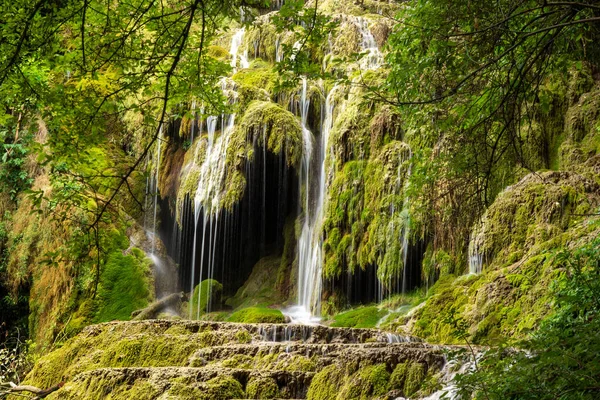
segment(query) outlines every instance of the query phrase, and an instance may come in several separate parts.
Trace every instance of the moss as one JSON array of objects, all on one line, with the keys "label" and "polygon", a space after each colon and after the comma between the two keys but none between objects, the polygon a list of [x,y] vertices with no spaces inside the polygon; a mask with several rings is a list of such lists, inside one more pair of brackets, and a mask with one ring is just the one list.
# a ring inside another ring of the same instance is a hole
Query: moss
[{"label": "moss", "polygon": [[313,377],[307,393],[307,400],[335,400],[340,390],[341,385],[344,376],[342,370],[339,365],[332,364],[324,368],[316,374]]},{"label": "moss", "polygon": [[245,69],[234,74],[232,78],[237,85],[241,87],[245,87],[249,86],[265,90],[269,93],[273,93],[277,80],[277,73],[267,66],[262,66],[258,68]]},{"label": "moss", "polygon": [[291,113],[275,103],[255,100],[248,105],[242,118],[229,140],[227,152],[227,177],[225,181],[224,194],[221,204],[222,208],[229,210],[242,198],[246,184],[244,173],[246,162],[254,160],[254,152],[266,145],[266,150],[277,155],[282,154],[285,158],[287,166],[298,167],[303,150],[302,131],[299,120]]},{"label": "moss", "polygon": [[417,362],[406,362],[397,364],[390,378],[390,388],[393,389],[401,390],[405,397],[410,397],[420,390],[426,379],[426,369],[424,365]]},{"label": "moss", "polygon": [[[238,342],[234,332],[220,332],[208,330],[202,330],[196,333],[192,333],[180,325],[173,325],[169,328],[160,329],[162,325],[144,321],[145,322],[101,325],[86,328],[82,333],[66,342],[62,347],[41,358],[27,377],[27,382],[40,387],[49,387],[85,371],[108,367],[144,367],[187,366],[188,361],[197,350],[207,346],[221,345],[227,342]],[[173,327],[178,326],[183,329]]]},{"label": "moss", "polygon": [[286,35],[286,33],[278,33],[275,25],[271,23],[268,16],[264,16],[256,19],[252,27],[249,29],[244,37],[244,43],[249,50],[249,55],[254,58],[261,58],[272,63],[276,61],[276,43],[279,39],[281,43],[282,35]]},{"label": "moss", "polygon": [[221,364],[224,367],[230,368],[249,369],[253,369],[254,361],[253,357],[243,354],[237,354],[232,357],[228,359],[222,361]]},{"label": "moss", "polygon": [[309,358],[304,356],[297,355],[293,355],[287,359],[283,359],[278,362],[275,367],[276,370],[292,371],[305,372],[315,372],[317,369],[317,363],[313,358]]},{"label": "moss", "polygon": [[252,340],[252,338],[250,334],[247,330],[239,330],[235,335],[236,338],[238,343],[242,343],[242,344],[246,343],[250,343]]},{"label": "moss", "polygon": [[562,172],[543,172],[528,175],[519,182],[501,193],[484,215],[481,222],[473,234],[475,247],[484,258],[487,264],[506,265],[514,254],[546,241],[573,226],[579,218],[573,215],[576,209],[584,209],[593,208],[600,204],[597,184],[578,174]]},{"label": "moss", "polygon": [[119,384],[119,382],[115,382],[109,377],[97,374],[92,374],[85,377],[74,382],[67,382],[60,391],[54,393],[47,397],[48,399],[79,400],[101,400],[105,399],[116,400],[134,399],[145,400],[151,400],[157,398],[160,394],[159,389],[146,380],[138,379],[126,385]]},{"label": "moss", "polygon": [[278,270],[281,263],[281,258],[276,256],[271,256],[260,259],[254,266],[252,272],[242,287],[239,288],[234,297],[229,298],[225,303],[234,308],[240,308],[258,305],[264,305],[269,306],[282,303],[282,298],[276,288]]},{"label": "moss", "polygon": [[409,397],[416,393],[421,387],[425,379],[426,375],[426,370],[423,364],[417,363],[411,363],[406,372],[406,376],[404,384],[404,394]]},{"label": "moss", "polygon": [[[94,317],[94,322],[102,322],[114,320],[127,320],[131,318],[131,313],[147,306],[153,297],[153,283],[150,268],[150,262],[142,251],[134,248],[128,255],[123,255],[120,249],[110,253],[100,277],[100,282],[97,295],[97,311]],[[127,240],[125,236],[120,236],[121,239]]]},{"label": "moss", "polygon": [[403,189],[409,164],[410,150],[406,144],[395,140],[382,147],[368,162],[349,161],[345,164],[343,170],[337,172],[332,183],[325,216],[324,227],[326,240],[323,247],[325,263],[323,275],[326,279],[334,279],[340,276],[346,271],[351,273],[358,267],[365,269],[371,266],[377,266],[377,277],[386,286],[402,275],[403,265],[403,244],[400,236],[409,228],[409,218],[404,206]]},{"label": "moss", "polygon": [[296,248],[297,238],[296,240],[295,218],[289,216],[285,221],[283,234],[284,238],[284,245],[281,259],[277,274],[276,288],[281,298],[286,299],[293,298],[292,287],[295,281],[292,271],[297,260]]},{"label": "moss", "polygon": [[223,47],[221,46],[216,45],[212,45],[207,47],[207,54],[211,57],[212,57],[221,61],[226,61],[230,56],[229,51]]},{"label": "moss", "polygon": [[236,379],[231,376],[226,375],[222,375],[209,380],[206,383],[199,385],[190,380],[181,382],[175,382],[167,392],[168,397],[172,396],[177,399],[220,400],[226,400],[239,398],[243,398],[244,394],[241,384]]},{"label": "moss", "polygon": [[376,306],[370,306],[368,307],[362,307],[341,313],[334,316],[334,321],[330,326],[337,327],[368,328],[374,328],[382,317],[386,316],[387,310],[380,309]]},{"label": "moss", "polygon": [[211,279],[206,279],[196,286],[193,293],[191,301],[188,305],[188,314],[195,315],[199,312],[201,314],[207,312],[209,306],[214,307],[219,307],[221,300],[221,293],[223,288],[222,284],[215,280]]},{"label": "moss", "polygon": [[247,385],[246,390],[246,397],[252,399],[274,399],[278,397],[279,393],[279,388],[276,382],[273,378],[263,377],[255,377],[250,379]]},{"label": "moss", "polygon": [[265,141],[264,135],[266,134],[266,140],[267,150],[275,154],[284,153],[288,165],[298,166],[302,152],[303,141],[302,136],[302,131],[299,120],[291,113],[274,103],[269,102],[253,101],[248,107],[240,123],[240,130],[246,139],[246,143],[258,142],[260,145],[264,145]]},{"label": "moss", "polygon": [[421,270],[423,280],[427,286],[444,276],[454,274],[461,274],[463,271],[456,265],[458,264],[454,258],[444,250],[440,249],[433,251],[432,245],[430,243],[425,253]]},{"label": "moss", "polygon": [[285,322],[285,318],[280,310],[263,307],[248,307],[234,312],[228,319],[229,322],[254,323],[281,323]]},{"label": "moss", "polygon": [[365,400],[375,398],[384,395],[388,392],[390,376],[385,364],[378,364],[360,368],[353,376],[346,380],[345,384],[341,389],[337,397],[339,399],[348,399]]}]

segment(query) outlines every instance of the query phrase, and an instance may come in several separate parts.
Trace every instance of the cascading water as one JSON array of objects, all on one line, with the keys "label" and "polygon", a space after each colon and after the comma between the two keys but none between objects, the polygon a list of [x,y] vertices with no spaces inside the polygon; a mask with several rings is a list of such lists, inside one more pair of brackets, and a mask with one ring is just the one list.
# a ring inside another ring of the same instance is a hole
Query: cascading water
[{"label": "cascading water", "polygon": [[379,68],[383,61],[383,55],[378,47],[374,37],[369,28],[369,21],[362,17],[355,17],[355,23],[361,34],[362,41],[361,42],[361,51],[364,55],[359,62],[360,68],[364,70],[371,70]]},{"label": "cascading water", "polygon": [[[298,283],[298,305],[287,310],[286,313],[293,321],[305,323],[314,323],[319,321],[320,307],[323,238],[321,232],[321,227],[326,197],[326,158],[330,132],[333,125],[334,97],[337,90],[337,85],[328,94],[325,107],[325,116],[322,123],[320,140],[313,150],[313,136],[307,126],[310,100],[307,96],[307,80],[303,77],[300,104],[301,121],[304,137],[304,153],[302,161],[301,184],[304,188],[304,220],[301,234],[298,243],[299,266]],[[313,193],[311,184],[316,177],[318,180],[317,191]],[[317,174],[311,172],[311,165],[318,165],[319,170]],[[316,161],[313,157],[317,157]]]},{"label": "cascading water", "polygon": [[[207,117],[207,145],[205,158],[199,169],[199,176],[198,185],[193,199],[194,227],[192,250],[190,292],[193,293],[196,279],[196,256],[200,256],[199,278],[200,283],[204,274],[210,279],[214,277],[220,211],[222,190],[226,176],[226,167],[227,151],[230,139],[234,130],[235,120],[235,114],[221,114],[221,133],[216,137],[217,125],[220,117],[214,116]],[[231,66],[236,70],[238,53],[246,29],[242,28],[232,36],[230,51],[232,58]],[[221,88],[226,98],[235,104],[238,100],[234,82],[230,79],[224,78],[221,81]],[[199,318],[201,314],[202,285],[199,284],[195,311],[190,307],[189,318]],[[203,216],[200,254],[198,254],[197,244],[200,216]],[[241,68],[247,68],[248,64],[247,57],[239,56]],[[210,311],[211,292],[203,295],[208,298],[207,311]],[[207,258],[204,251],[208,251]],[[213,289],[209,284],[209,290]]]},{"label": "cascading water", "polygon": [[[410,229],[410,214],[408,208],[409,204],[409,199],[406,194],[403,201],[403,205],[404,221],[403,228],[401,232],[402,248],[403,266],[402,289],[402,294],[405,294],[407,290],[407,270],[408,248]],[[410,151],[408,160],[409,166],[407,171],[406,180],[404,185],[404,189],[405,193],[409,182],[412,170],[412,165],[411,161],[412,157],[412,151]]]},{"label": "cascading water", "polygon": [[241,28],[233,35],[231,43],[230,52],[232,58],[230,64],[234,71],[237,71],[238,63],[238,57],[239,59],[239,67],[244,68],[248,68],[249,64],[247,52],[247,48],[242,54],[239,54],[239,49],[242,44],[245,33],[245,28]]},{"label": "cascading water", "polygon": [[154,255],[156,248],[156,239],[158,234],[157,229],[157,217],[158,197],[159,193],[158,192],[159,172],[160,168],[161,150],[162,134],[163,129],[162,124],[159,129],[159,133],[157,141],[156,163],[155,170],[154,183],[153,187],[154,193],[154,200],[153,221],[152,244],[151,250],[151,254]]},{"label": "cascading water", "polygon": [[468,251],[469,273],[472,274],[481,274],[483,267],[484,261],[482,252],[480,251],[481,241],[483,233],[481,232],[477,232],[477,225],[472,234],[469,242]]}]

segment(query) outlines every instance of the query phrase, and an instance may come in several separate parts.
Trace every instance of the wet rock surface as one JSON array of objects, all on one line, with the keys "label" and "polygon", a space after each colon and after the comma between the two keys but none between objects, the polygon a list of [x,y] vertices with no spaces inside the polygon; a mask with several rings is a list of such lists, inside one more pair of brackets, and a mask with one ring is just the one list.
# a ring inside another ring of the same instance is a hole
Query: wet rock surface
[{"label": "wet rock surface", "polygon": [[[324,381],[337,384],[347,398],[387,398],[410,388],[413,399],[428,395],[427,383],[445,366],[444,348],[423,343],[412,337],[397,336],[375,329],[361,329],[279,324],[245,324],[197,321],[145,320],[139,321],[106,323],[87,327],[63,346],[41,359],[27,378],[28,383],[44,387],[61,382],[65,385],[48,399],[95,399],[100,398],[123,399],[188,399],[283,398],[287,399],[324,398],[319,384]],[[403,373],[401,380],[389,377]]]}]

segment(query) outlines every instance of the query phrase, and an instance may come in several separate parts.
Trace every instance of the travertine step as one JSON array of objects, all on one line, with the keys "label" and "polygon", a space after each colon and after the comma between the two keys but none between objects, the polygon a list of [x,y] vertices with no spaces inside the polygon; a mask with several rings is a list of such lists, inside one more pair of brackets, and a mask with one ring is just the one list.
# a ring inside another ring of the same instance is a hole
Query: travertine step
[{"label": "travertine step", "polygon": [[358,384],[367,394],[378,373],[389,381],[391,373],[401,368],[403,376],[422,383],[433,378],[443,368],[445,361],[442,348],[423,343],[413,338],[393,335],[377,329],[360,329],[278,324],[243,324],[201,321],[144,320],[140,321],[105,323],[88,327],[61,347],[39,360],[25,382],[46,389],[64,381],[65,386],[50,398],[63,399],[200,399],[241,398],[305,398],[314,379],[320,385],[333,380],[347,391]]},{"label": "travertine step", "polygon": [[382,343],[348,344],[312,344],[293,342],[287,343],[258,343],[216,346],[200,349],[192,357],[190,366],[198,366],[216,362],[231,366],[240,363],[249,367],[272,368],[283,368],[288,369],[301,364],[305,366],[312,365],[313,370],[318,370],[334,362],[354,362],[385,363],[392,369],[398,364],[409,360],[418,362],[436,368],[441,368],[445,362],[443,353],[439,347],[420,343],[406,343],[388,344]]},{"label": "travertine step", "polygon": [[51,394],[47,399],[71,399],[86,400],[110,398],[125,399],[218,399],[248,398],[247,395],[256,395],[256,390],[263,390],[270,384],[279,397],[285,399],[304,398],[314,373],[293,371],[255,371],[228,368],[154,367],[141,368],[137,367],[129,368],[102,368],[80,373],[68,382],[58,391]]}]

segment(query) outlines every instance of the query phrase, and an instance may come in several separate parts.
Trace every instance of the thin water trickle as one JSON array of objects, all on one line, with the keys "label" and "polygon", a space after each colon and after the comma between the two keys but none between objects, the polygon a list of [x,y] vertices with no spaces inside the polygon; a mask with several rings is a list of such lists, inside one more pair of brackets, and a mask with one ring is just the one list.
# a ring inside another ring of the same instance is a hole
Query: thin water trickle
[{"label": "thin water trickle", "polygon": [[151,250],[151,254],[154,255],[156,248],[156,239],[158,234],[157,229],[157,213],[158,194],[159,173],[160,169],[161,149],[163,127],[160,125],[157,143],[156,164],[155,168],[154,187],[154,203],[153,222],[152,245]]}]

